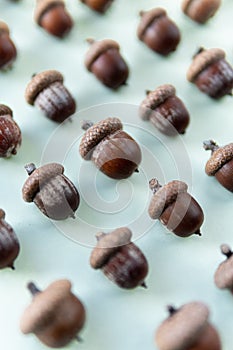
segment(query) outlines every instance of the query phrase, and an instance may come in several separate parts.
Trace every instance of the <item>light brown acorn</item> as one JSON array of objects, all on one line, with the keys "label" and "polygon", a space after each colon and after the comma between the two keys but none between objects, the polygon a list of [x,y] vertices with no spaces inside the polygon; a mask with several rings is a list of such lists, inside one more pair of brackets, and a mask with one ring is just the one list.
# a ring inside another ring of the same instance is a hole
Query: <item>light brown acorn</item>
[{"label": "light brown acorn", "polygon": [[7,70],[7,69],[12,67],[13,62],[16,60],[17,54],[17,50],[14,43],[10,37],[10,33],[8,25],[4,22],[0,20],[0,70]]},{"label": "light brown acorn", "polygon": [[219,8],[221,4],[221,0],[183,0],[181,5],[182,7],[182,11],[190,18],[194,21],[202,24],[206,23],[209,19],[213,17]]},{"label": "light brown acorn", "polygon": [[107,10],[111,5],[114,0],[81,0],[81,2],[88,6],[91,9],[99,13],[105,13]]},{"label": "light brown acorn", "polygon": [[11,109],[7,106],[6,105],[0,104],[0,157],[4,157],[6,158],[11,156],[12,155],[16,155],[19,147],[20,147],[22,141],[21,132],[20,128],[14,120],[13,117],[13,113]]},{"label": "light brown acorn", "polygon": [[108,118],[93,125],[91,122],[83,122],[83,129],[86,131],[80,142],[79,151],[81,156],[86,160],[92,160],[98,169],[108,176],[115,179],[125,179],[132,175],[133,173],[138,171],[138,167],[141,161],[141,151],[139,146],[131,136],[122,130],[123,126],[121,122],[118,118]]},{"label": "light brown acorn", "polygon": [[222,254],[226,256],[226,260],[224,261],[220,264],[215,272],[214,277],[214,281],[216,285],[219,289],[226,289],[230,290],[233,295],[233,253],[230,247],[226,244],[222,244],[220,248],[222,253]]}]

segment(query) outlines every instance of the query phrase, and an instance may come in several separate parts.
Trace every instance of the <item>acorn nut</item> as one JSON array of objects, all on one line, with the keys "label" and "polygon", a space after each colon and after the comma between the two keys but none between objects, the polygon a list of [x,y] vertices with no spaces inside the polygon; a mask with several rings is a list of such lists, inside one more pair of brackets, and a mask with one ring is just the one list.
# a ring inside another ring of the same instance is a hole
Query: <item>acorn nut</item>
[{"label": "acorn nut", "polygon": [[92,39],[87,39],[87,42],[91,45],[85,56],[85,64],[86,68],[96,76],[96,78],[106,86],[113,89],[117,89],[122,85],[126,84],[127,79],[129,74],[129,69],[127,64],[123,58],[120,53],[120,48],[119,44],[115,41],[110,39],[106,39],[99,41],[95,41]]},{"label": "acorn nut", "polygon": [[181,181],[175,180],[170,182],[163,186],[160,185],[156,179],[152,179],[149,183],[150,188],[153,192],[153,196],[150,203],[148,211],[149,215],[152,219],[159,219],[162,224],[166,226],[168,230],[181,237],[187,237],[193,234],[201,235],[200,228],[204,220],[204,215],[200,206],[197,202],[187,191],[188,185]]},{"label": "acorn nut", "polygon": [[34,333],[42,343],[52,348],[60,348],[65,346],[76,338],[78,340],[80,339],[78,334],[83,327],[85,322],[85,309],[82,303],[71,291],[71,282],[65,279],[63,280],[58,280],[50,284],[44,291],[40,291],[33,282],[30,282],[27,287],[33,296],[32,302],[26,309],[21,317],[20,326],[22,333],[27,334]]},{"label": "acorn nut", "polygon": [[14,262],[18,255],[20,250],[20,245],[17,237],[13,229],[5,220],[5,213],[1,208],[0,210],[0,269],[6,268],[7,267],[11,267],[9,268],[14,269]]},{"label": "acorn nut", "polygon": [[55,163],[50,163],[42,166],[37,169],[33,163],[25,165],[25,168],[29,176],[25,182],[22,189],[22,195],[25,202],[34,202],[43,214],[54,220],[62,220],[70,217],[74,217],[74,213],[78,208],[80,199],[79,194],[73,183],[64,175],[64,168],[61,164]]},{"label": "acorn nut", "polygon": [[96,236],[98,241],[96,246],[91,253],[90,262],[93,269],[101,269],[106,276],[113,282],[122,288],[131,289],[139,286],[146,287],[144,280],[148,273],[148,264],[144,255],[141,251],[135,244],[131,242],[132,233],[127,227],[120,227],[108,234],[100,232]]},{"label": "acorn nut", "polygon": [[187,72],[187,80],[196,85],[199,89],[199,90],[213,98],[218,99],[226,95],[232,95],[233,83],[233,70],[231,66],[225,59],[225,52],[218,48],[214,48],[208,49],[200,48],[196,54],[194,55],[193,60]]},{"label": "acorn nut", "polygon": [[0,70],[6,70],[12,67],[13,62],[16,60],[17,54],[17,50],[14,43],[11,39],[10,37],[10,33],[8,25],[4,22],[0,20]]},{"label": "acorn nut", "polygon": [[183,12],[190,18],[194,21],[198,23],[202,24],[206,23],[209,19],[213,17],[219,8],[221,4],[221,0],[183,0],[181,5],[182,9]]},{"label": "acorn nut", "polygon": [[233,192],[233,142],[223,147],[219,147],[213,140],[208,140],[203,143],[204,149],[207,150],[211,150],[211,156],[206,164],[205,169],[206,174],[210,176],[215,176],[215,177],[221,185],[231,192]]},{"label": "acorn nut", "polygon": [[138,172],[138,166],[141,161],[141,152],[140,148],[134,139],[128,134],[122,130],[123,126],[121,122],[118,118],[108,118],[95,124],[89,122],[88,125],[84,122],[83,127],[86,131],[81,140],[79,150],[81,157],[87,160],[92,160],[98,169],[108,176],[114,179],[124,179],[130,177],[134,172]]},{"label": "acorn nut", "polygon": [[214,275],[214,281],[216,286],[220,289],[229,289],[233,295],[233,253],[230,247],[226,244],[222,244],[220,248],[222,253],[222,254],[226,256],[226,260],[221,263],[218,267]]},{"label": "acorn nut", "polygon": [[11,109],[7,106],[2,104],[0,104],[0,157],[4,157],[7,158],[11,156],[12,155],[16,155],[17,151],[21,144],[22,140],[21,135],[21,131],[19,127],[15,121],[13,119],[13,113]]},{"label": "acorn nut", "polygon": [[141,19],[137,30],[137,34],[138,38],[142,41],[152,50],[161,55],[166,56],[172,52],[175,51],[180,41],[181,37],[179,29],[175,23],[167,16],[167,12],[162,8],[154,8],[148,11],[141,11],[140,13]]},{"label": "acorn nut", "polygon": [[99,13],[105,13],[106,11],[111,5],[113,1],[114,0],[81,0],[81,2],[88,6],[91,9]]},{"label": "acorn nut", "polygon": [[189,113],[186,108],[182,101],[176,96],[176,91],[175,87],[169,84],[165,84],[160,86],[159,86],[153,91],[147,91],[147,96],[142,102],[139,108],[139,114],[142,119],[146,121],[150,120],[151,123],[161,132],[169,136],[173,136],[178,134],[184,134],[190,120]]},{"label": "acorn nut", "polygon": [[37,0],[35,9],[34,14],[34,18],[37,24],[50,34],[59,38],[62,38],[68,34],[73,27],[73,23],[72,19],[70,15],[66,9],[65,4],[63,0]]},{"label": "acorn nut", "polygon": [[169,305],[167,308],[170,315],[158,328],[155,335],[155,341],[159,350],[221,350],[221,343],[218,332],[215,328],[209,321],[209,309],[204,303],[195,301],[185,304],[177,309]]},{"label": "acorn nut", "polygon": [[48,118],[56,122],[61,123],[76,112],[76,105],[75,101],[69,92],[62,83],[64,79],[62,74],[55,70],[48,70],[34,75],[31,80],[28,84],[25,91],[25,98],[27,102],[31,105],[36,105],[44,114]]}]

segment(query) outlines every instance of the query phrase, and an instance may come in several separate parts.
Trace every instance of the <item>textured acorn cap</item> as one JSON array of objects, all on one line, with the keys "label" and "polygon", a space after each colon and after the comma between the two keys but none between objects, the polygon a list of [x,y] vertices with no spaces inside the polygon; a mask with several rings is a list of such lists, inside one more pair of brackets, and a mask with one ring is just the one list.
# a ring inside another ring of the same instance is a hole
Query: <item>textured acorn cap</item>
[{"label": "textured acorn cap", "polygon": [[93,250],[90,257],[90,264],[94,269],[98,269],[102,267],[113,253],[118,250],[120,246],[130,243],[131,237],[132,237],[132,233],[129,229],[125,227],[121,227],[108,234],[101,233],[97,234],[97,240],[99,237],[99,239],[96,246]]},{"label": "textured acorn cap", "polygon": [[233,143],[231,143],[227,145],[219,148],[215,150],[206,164],[205,168],[206,174],[210,176],[214,176],[217,171],[224,165],[228,162],[233,159]]},{"label": "textured acorn cap", "polygon": [[4,33],[5,33],[9,35],[10,31],[9,33],[9,28],[7,24],[5,22],[1,21],[0,22],[0,35]]},{"label": "textured acorn cap", "polygon": [[0,116],[3,116],[10,115],[12,118],[13,114],[13,113],[11,109],[7,106],[3,104],[0,104]]},{"label": "textured acorn cap", "polygon": [[50,85],[55,82],[59,82],[63,83],[63,75],[59,72],[55,70],[48,70],[37,74],[33,77],[26,87],[25,96],[26,101],[30,104],[33,105],[35,100],[39,93]]},{"label": "textured acorn cap", "polygon": [[51,163],[44,165],[34,170],[29,176],[25,182],[22,189],[22,193],[24,201],[28,202],[32,202],[35,196],[42,186],[52,178],[56,176],[64,173],[64,168],[61,164],[55,163]]},{"label": "textured acorn cap", "polygon": [[192,302],[184,305],[176,311],[163,322],[159,327],[156,332],[156,336],[155,337],[157,345],[160,350],[186,350],[192,345],[202,332],[206,326],[208,322],[209,310],[206,305],[201,302]]},{"label": "textured acorn cap", "polygon": [[115,49],[119,51],[121,49],[120,48],[119,44],[115,41],[110,39],[106,39],[98,41],[95,41],[91,39],[86,40],[92,44],[86,54],[84,62],[86,67],[89,71],[91,71],[91,67],[95,60],[101,55],[105,52],[110,49]]},{"label": "textured acorn cap", "polygon": [[[232,289],[233,287],[233,255],[231,255],[231,256],[221,263],[217,269],[214,276],[214,280],[217,287],[221,289]],[[221,250],[223,254],[227,254],[227,253],[231,252],[231,250],[229,246],[225,244],[221,245]]]},{"label": "textured acorn cap", "polygon": [[4,220],[5,218],[5,211],[4,210],[0,208],[0,220]]},{"label": "textured acorn cap", "polygon": [[225,58],[225,53],[222,49],[216,48],[213,48],[209,49],[205,49],[200,52],[196,55],[195,55],[191,64],[187,72],[187,77],[188,81],[193,82],[200,73],[204,70],[210,65],[220,60]]},{"label": "textured acorn cap", "polygon": [[117,131],[122,129],[123,127],[122,123],[121,123],[120,119],[116,118],[108,118],[106,119],[101,121],[96,124],[95,124],[88,129],[87,130],[83,136],[80,143],[79,150],[81,157],[87,160],[90,160],[92,152],[97,144],[101,141],[107,136],[116,132]]},{"label": "textured acorn cap", "polygon": [[71,282],[65,279],[56,281],[49,285],[45,290],[34,295],[32,303],[25,310],[20,322],[20,329],[24,334],[33,333],[41,328],[46,324],[53,313],[62,305],[64,300],[69,294],[71,289]]},{"label": "textured acorn cap", "polygon": [[163,84],[165,85],[158,86],[154,91],[150,91],[147,96],[142,102],[139,108],[139,112],[140,116],[143,120],[149,120],[150,116],[150,115],[153,111],[154,110],[168,98],[174,96],[176,92],[176,90],[173,85],[167,84]]},{"label": "textured acorn cap", "polygon": [[55,6],[59,5],[65,7],[64,1],[62,0],[37,0],[37,1],[34,13],[34,18],[35,20],[39,25],[41,18],[46,11]]},{"label": "textured acorn cap", "polygon": [[137,31],[137,35],[140,40],[142,40],[144,33],[149,25],[157,18],[168,15],[167,14],[166,11],[162,8],[154,8],[150,10],[145,12],[143,11],[140,12],[141,18]]},{"label": "textured acorn cap", "polygon": [[187,192],[187,188],[188,188],[187,184],[183,182],[178,180],[175,180],[168,183],[160,188],[154,193],[150,202],[150,203],[148,211],[149,214],[152,219],[158,219],[166,208],[175,201],[178,195],[178,194]]}]

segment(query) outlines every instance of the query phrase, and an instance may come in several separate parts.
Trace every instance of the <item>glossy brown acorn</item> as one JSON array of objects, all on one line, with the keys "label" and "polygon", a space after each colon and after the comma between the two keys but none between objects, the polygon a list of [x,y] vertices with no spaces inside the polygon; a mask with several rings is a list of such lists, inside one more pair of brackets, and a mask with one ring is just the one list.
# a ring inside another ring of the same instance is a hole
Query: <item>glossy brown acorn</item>
[{"label": "glossy brown acorn", "polygon": [[173,136],[178,134],[184,134],[190,120],[189,113],[186,108],[182,101],[176,96],[176,90],[171,84],[165,84],[158,87],[153,91],[148,91],[147,96],[142,102],[139,108],[139,114],[142,119],[146,121],[148,120],[161,132],[169,136]]},{"label": "glossy brown acorn", "polygon": [[90,8],[95,11],[101,13],[105,13],[106,11],[111,5],[113,1],[114,0],[81,0],[81,2],[85,4]]},{"label": "glossy brown acorn", "polygon": [[129,69],[127,64],[123,58],[120,53],[120,48],[118,43],[110,39],[106,39],[99,41],[95,41],[92,39],[86,39],[91,45],[86,55],[85,60],[85,64],[86,68],[96,76],[96,78],[109,88],[116,89],[125,84],[127,80],[129,73]]},{"label": "glossy brown acorn", "polygon": [[167,229],[181,237],[187,237],[193,234],[201,235],[200,228],[204,220],[204,215],[200,206],[197,202],[187,191],[187,186],[184,182],[176,180],[172,181],[162,187],[155,178],[150,181],[150,187],[153,192],[153,196],[150,203],[148,211],[151,218],[154,219],[159,219],[161,223],[167,227]]},{"label": "glossy brown acorn", "polygon": [[5,221],[5,213],[1,208],[0,211],[0,269],[2,269],[8,267],[14,269],[14,262],[18,255],[20,250],[20,245],[17,237],[14,231],[10,225]]},{"label": "glossy brown acorn", "polygon": [[226,289],[230,290],[233,295],[233,253],[230,247],[226,244],[222,244],[220,248],[221,248],[221,250],[222,254],[226,256],[226,260],[224,261],[220,264],[215,272],[214,277],[214,281],[216,285],[219,289]]},{"label": "glossy brown acorn", "polygon": [[2,104],[0,104],[0,157],[9,157],[12,155],[16,155],[17,151],[21,144],[22,139],[21,136],[21,131],[19,127],[15,121],[13,119],[13,113],[11,109],[7,106]]},{"label": "glossy brown acorn", "polygon": [[141,152],[140,148],[136,142],[132,137],[122,130],[123,126],[121,122],[118,118],[108,118],[95,124],[91,123],[90,124],[84,123],[83,127],[86,131],[80,143],[79,151],[81,156],[86,160],[92,160],[98,169],[108,176],[115,179],[125,179],[132,175],[133,173],[138,171],[138,167],[141,161]]},{"label": "glossy brown acorn", "polygon": [[172,306],[168,305],[169,317],[157,328],[155,336],[155,341],[159,350],[221,350],[221,343],[219,335],[216,329],[209,321],[209,310],[207,306],[201,302],[191,302],[182,306],[178,309],[176,309]]},{"label": "glossy brown acorn", "polygon": [[12,67],[12,65],[15,60],[17,56],[17,50],[13,41],[12,40],[11,41],[9,28],[5,22],[1,21],[0,22],[0,70],[5,70]]},{"label": "glossy brown acorn", "polygon": [[138,38],[142,41],[151,49],[159,54],[166,56],[172,52],[176,50],[178,44],[179,44],[181,36],[179,29],[175,23],[168,17],[166,11],[162,8],[154,8],[149,11],[143,12],[145,11],[140,11],[141,20],[139,25],[137,31]]},{"label": "glossy brown acorn", "polygon": [[203,145],[205,150],[211,150],[211,156],[206,165],[205,170],[207,175],[211,176],[215,176],[215,177],[221,185],[231,192],[233,192],[233,142],[223,147],[219,147],[213,140],[204,141]]},{"label": "glossy brown acorn", "polygon": [[190,18],[194,21],[198,23],[204,24],[205,23],[211,18],[214,16],[221,4],[221,0],[183,0],[182,3],[182,11]]},{"label": "glossy brown acorn", "polygon": [[131,289],[140,286],[146,287],[144,280],[148,272],[148,264],[146,259],[142,252],[135,244],[131,242],[132,233],[127,227],[121,227],[108,234],[102,233],[102,232],[96,235],[98,241],[97,245],[92,252],[90,259],[91,266],[95,269],[101,269],[107,277],[121,288]]},{"label": "glossy brown acorn", "polygon": [[187,72],[187,79],[191,82],[195,84],[199,89],[201,91],[213,98],[216,99],[220,98],[226,95],[232,95],[233,83],[233,69],[229,63],[225,59],[225,53],[223,50],[216,48],[206,49],[200,48],[196,54],[194,55],[193,60]]},{"label": "glossy brown acorn", "polygon": [[34,16],[35,20],[38,24],[40,26],[50,34],[57,37],[61,38],[67,35],[70,31],[73,26],[73,22],[70,15],[65,8],[65,4],[63,0],[37,0]]},{"label": "glossy brown acorn", "polygon": [[43,214],[54,220],[62,220],[70,217],[74,217],[74,213],[78,208],[80,200],[79,194],[73,183],[64,175],[64,168],[61,164],[55,163],[50,163],[42,166],[37,169],[33,163],[25,165],[25,168],[29,176],[23,186],[22,191],[23,199],[27,202],[34,202]]},{"label": "glossy brown acorn", "polygon": [[75,339],[79,340],[78,334],[83,327],[85,322],[85,308],[81,302],[71,291],[71,283],[67,280],[58,280],[49,285],[44,291],[40,291],[31,281],[28,285],[28,288],[33,296],[33,301],[24,312],[21,318],[20,324],[20,328],[23,333],[26,334],[34,333],[42,343],[53,348],[60,348],[65,346]]}]

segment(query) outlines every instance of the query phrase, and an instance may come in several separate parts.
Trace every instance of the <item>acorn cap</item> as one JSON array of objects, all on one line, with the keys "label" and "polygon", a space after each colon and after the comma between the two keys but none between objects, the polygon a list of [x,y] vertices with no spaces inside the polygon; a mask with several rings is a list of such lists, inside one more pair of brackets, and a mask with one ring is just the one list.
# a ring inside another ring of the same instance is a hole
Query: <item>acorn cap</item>
[{"label": "acorn cap", "polygon": [[188,188],[187,184],[183,182],[178,180],[175,180],[170,182],[158,189],[153,195],[152,199],[151,199],[148,211],[149,214],[152,219],[159,219],[165,209],[176,200],[178,194],[187,192],[187,188]]},{"label": "acorn cap", "polygon": [[98,269],[102,267],[113,253],[118,250],[120,246],[130,243],[132,235],[132,233],[129,229],[125,227],[121,227],[108,234],[102,233],[97,234],[96,237],[97,235],[98,242],[96,246],[93,250],[90,257],[90,264],[94,269]]},{"label": "acorn cap", "polygon": [[12,118],[13,114],[13,113],[11,109],[7,106],[3,104],[0,104],[0,116],[3,116],[10,115]]},{"label": "acorn cap", "polygon": [[186,13],[187,13],[188,9],[188,8],[193,1],[194,0],[183,0],[181,6],[183,12]]},{"label": "acorn cap", "polygon": [[35,20],[39,25],[41,18],[46,11],[55,6],[59,5],[65,7],[64,1],[62,0],[37,0],[37,1],[34,13],[34,18]]},{"label": "acorn cap", "polygon": [[0,21],[0,35],[4,33],[8,34],[9,35],[10,34],[8,25],[4,22],[2,21]]},{"label": "acorn cap", "polygon": [[4,210],[0,208],[0,220],[4,220],[5,218],[5,211]]},{"label": "acorn cap", "polygon": [[97,144],[101,141],[107,136],[114,133],[119,130],[122,130],[123,126],[119,118],[112,118],[110,117],[95,124],[89,128],[87,130],[83,136],[80,143],[79,150],[81,157],[87,160],[91,159],[92,152]]},{"label": "acorn cap", "polygon": [[[233,285],[233,254],[220,264],[215,273],[214,278],[215,283],[218,288],[223,289],[232,289]],[[226,254],[231,252],[231,250],[229,246],[225,244],[221,246],[221,250],[223,254]]]},{"label": "acorn cap", "polygon": [[140,12],[141,18],[137,31],[137,35],[140,40],[142,40],[144,33],[149,25],[157,18],[164,16],[166,16],[167,13],[166,12],[163,8],[154,8],[150,10],[145,12],[143,11]]},{"label": "acorn cap", "polygon": [[[35,196],[42,186],[52,178],[58,175],[60,175],[64,173],[64,168],[61,164],[55,163],[50,163],[45,165],[44,165],[34,170],[29,176],[25,182],[22,189],[22,193],[24,201],[28,202],[32,202]],[[31,164],[29,165],[33,165],[35,164]]]},{"label": "acorn cap", "polygon": [[184,305],[169,316],[159,327],[156,332],[156,342],[160,350],[185,350],[189,348],[195,341],[199,336],[208,323],[209,311],[206,305],[201,302],[192,302]]},{"label": "acorn cap", "polygon": [[84,62],[86,67],[89,71],[91,71],[91,67],[94,62],[97,58],[108,50],[111,49],[115,49],[119,51],[121,49],[120,48],[119,44],[115,41],[110,39],[106,39],[99,41],[95,41],[91,39],[87,39],[87,40],[91,45],[89,49],[86,54]]},{"label": "acorn cap", "polygon": [[33,105],[35,100],[39,93],[50,85],[55,82],[59,82],[63,83],[63,75],[59,72],[55,70],[48,70],[37,74],[33,77],[26,87],[25,96],[26,101],[30,104]]},{"label": "acorn cap", "polygon": [[[198,13],[201,13],[202,15],[202,12],[206,13],[206,8],[207,8],[212,17],[216,11],[219,7],[221,3],[221,0],[198,0],[200,1],[192,0],[183,0],[181,6],[182,10],[185,14],[189,15],[189,10],[191,10],[190,16],[191,15],[195,15],[193,16],[198,17]],[[200,23],[205,23],[202,21],[200,21]]]},{"label": "acorn cap", "polygon": [[49,285],[43,292],[39,292],[34,295],[32,303],[27,307],[21,319],[20,326],[21,331],[25,334],[33,333],[41,328],[46,324],[53,313],[63,304],[64,298],[66,298],[67,294],[69,295],[71,288],[71,282],[65,279],[56,281]]},{"label": "acorn cap", "polygon": [[214,176],[217,171],[228,162],[233,159],[233,143],[231,143],[227,145],[219,148],[214,151],[210,158],[207,162],[205,168],[206,174],[210,176]]},{"label": "acorn cap", "polygon": [[139,112],[140,116],[143,120],[149,120],[150,116],[150,115],[156,108],[158,106],[163,103],[166,99],[175,95],[176,91],[176,90],[173,85],[167,84],[163,84],[165,85],[158,86],[154,91],[150,91],[147,96],[142,102],[139,108]]},{"label": "acorn cap", "polygon": [[187,72],[187,77],[188,81],[193,82],[200,73],[204,70],[210,65],[220,60],[225,58],[225,53],[222,49],[216,48],[213,48],[209,49],[205,49],[201,51],[196,55],[195,55],[191,64]]}]

